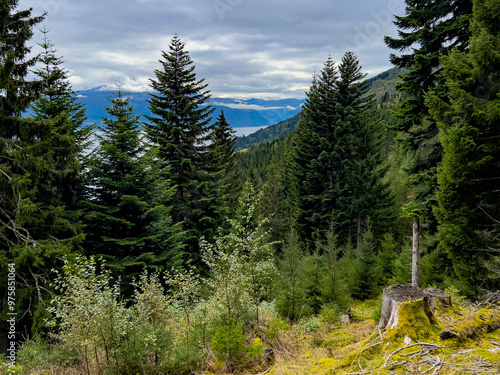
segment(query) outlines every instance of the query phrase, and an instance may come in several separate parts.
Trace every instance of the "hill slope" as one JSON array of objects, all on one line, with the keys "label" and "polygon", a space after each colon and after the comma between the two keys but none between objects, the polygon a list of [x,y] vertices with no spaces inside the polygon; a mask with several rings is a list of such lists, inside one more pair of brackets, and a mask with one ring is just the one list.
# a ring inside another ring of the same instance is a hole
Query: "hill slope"
[{"label": "hill slope", "polygon": [[[255,132],[246,136],[238,137],[236,144],[236,149],[241,150],[255,146],[263,142],[269,142],[285,136],[294,131],[300,119],[300,113],[299,113],[288,119]],[[375,100],[379,102],[386,97],[399,95],[399,93],[396,89],[396,84],[401,82],[400,75],[405,73],[405,69],[392,68],[368,80],[368,84],[370,84],[370,89],[369,93],[374,95]]]},{"label": "hill slope", "polygon": [[286,120],[280,122],[276,124],[259,130],[247,136],[238,137],[235,147],[238,152],[243,149],[252,147],[264,142],[269,142],[275,139],[283,137],[290,133],[294,131],[300,119],[300,112],[292,117]]}]

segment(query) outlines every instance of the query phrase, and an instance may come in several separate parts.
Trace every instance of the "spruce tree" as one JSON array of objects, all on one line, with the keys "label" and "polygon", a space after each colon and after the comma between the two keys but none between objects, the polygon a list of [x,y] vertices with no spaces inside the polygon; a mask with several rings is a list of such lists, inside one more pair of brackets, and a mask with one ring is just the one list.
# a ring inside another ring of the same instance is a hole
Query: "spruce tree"
[{"label": "spruce tree", "polygon": [[195,67],[184,44],[178,36],[173,36],[168,53],[162,51],[161,70],[155,70],[156,79],[151,79],[151,87],[154,91],[150,96],[149,102],[152,116],[147,116],[148,122],[146,126],[147,136],[154,145],[158,146],[159,156],[168,170],[165,175],[176,187],[172,211],[173,218],[176,223],[182,222],[187,232],[187,242],[192,250],[196,251],[198,238],[204,235],[211,236],[217,221],[213,216],[211,198],[207,193],[212,191],[207,180],[207,162],[206,157],[210,132],[210,115],[214,109],[207,105],[210,94],[203,79],[198,80],[194,71]]},{"label": "spruce tree", "polygon": [[437,185],[437,167],[442,157],[442,148],[438,137],[439,130],[434,119],[429,114],[429,110],[424,101],[424,95],[430,89],[436,87],[436,93],[444,99],[447,90],[440,72],[442,68],[439,58],[442,54],[446,54],[455,48],[463,51],[467,50],[470,33],[469,23],[472,11],[472,0],[442,0],[432,1],[406,0],[406,15],[396,17],[394,23],[398,28],[398,38],[385,37],[385,42],[390,48],[399,52],[407,52],[399,56],[391,54],[391,62],[399,68],[408,69],[408,72],[402,75],[403,82],[398,85],[397,89],[410,95],[403,103],[396,128],[400,133],[397,138],[403,145],[405,150],[411,154],[413,162],[405,167],[409,176],[406,183],[412,194],[418,196],[418,200],[428,222],[432,224],[431,230],[435,230],[435,220],[432,215],[431,206],[436,203],[434,191]]},{"label": "spruce tree", "polygon": [[[0,98],[0,267],[7,270],[7,263],[14,263],[16,272],[16,307],[20,321],[17,329],[27,332],[36,331],[44,326],[46,293],[50,288],[50,269],[59,265],[62,257],[71,253],[82,239],[65,208],[65,201],[58,186],[65,183],[67,169],[73,170],[72,152],[75,148],[75,141],[68,134],[70,124],[64,116],[40,120],[22,115],[42,92],[43,82],[28,79],[28,74],[38,60],[38,56],[29,57],[31,47],[27,44],[33,35],[32,28],[43,20],[43,16],[33,17],[30,10],[17,10],[18,0],[6,1],[0,3],[0,88],[2,92]],[[2,272],[0,278],[3,295],[7,284],[6,273]]]},{"label": "spruce tree", "polygon": [[66,208],[74,210],[78,207],[79,200],[84,196],[84,178],[83,174],[87,159],[85,155],[86,148],[90,146],[92,127],[84,123],[87,119],[83,104],[77,102],[77,95],[72,89],[69,80],[69,75],[62,65],[64,62],[62,58],[58,56],[54,43],[48,39],[48,30],[44,27],[41,31],[43,35],[43,41],[37,44],[43,49],[39,59],[41,67],[34,72],[38,77],[43,85],[42,95],[31,105],[34,118],[39,121],[44,121],[49,119],[64,118],[69,122],[66,136],[74,140],[74,148],[66,150],[68,155],[64,159],[67,163],[62,162],[59,167],[64,175],[64,184],[59,182],[57,188],[61,190]]},{"label": "spruce tree", "polygon": [[169,266],[179,265],[182,259],[179,224],[175,225],[171,222],[170,211],[164,204],[170,199],[174,191],[163,177],[164,172],[154,161],[153,149],[147,154],[142,140],[139,116],[134,115],[130,100],[119,89],[115,98],[110,99],[111,106],[106,109],[110,117],[103,118],[104,125],[100,129],[101,133],[99,146],[91,160],[89,175],[89,199],[86,203],[85,220],[87,228],[86,251],[89,255],[100,255],[107,259],[110,266],[119,270],[127,269],[127,274],[138,273],[143,266],[164,267],[167,261]]},{"label": "spruce tree", "polygon": [[290,233],[288,243],[284,246],[282,254],[278,264],[279,273],[276,282],[276,308],[280,315],[285,318],[292,321],[298,321],[303,317],[309,316],[312,312],[311,303],[307,295],[306,286],[306,280],[304,280],[304,262],[305,256],[299,246],[297,236],[292,226]]},{"label": "spruce tree", "polygon": [[349,236],[359,236],[361,224],[368,217],[376,214],[376,207],[371,203],[376,199],[380,199],[385,188],[380,182],[378,167],[374,165],[380,160],[380,150],[373,139],[377,135],[368,128],[369,109],[372,104],[360,65],[354,54],[347,52],[344,56],[338,70],[330,57],[321,72],[313,81],[293,142],[291,168],[292,180],[294,184],[296,225],[300,237],[311,246],[315,240],[324,237],[333,222],[341,243],[345,242]]},{"label": "spruce tree", "polygon": [[461,291],[472,297],[482,288],[498,288],[498,281],[488,277],[487,264],[497,254],[500,243],[498,238],[500,211],[500,185],[498,175],[500,163],[500,99],[500,34],[498,26],[500,19],[498,2],[488,1],[474,1],[472,31],[469,51],[465,53],[456,48],[450,55],[442,58],[443,71],[442,76],[449,92],[447,100],[441,99],[437,90],[431,91],[427,97],[427,102],[441,132],[440,137],[443,147],[443,162],[438,174],[439,186],[437,196],[439,205],[436,211],[438,222],[438,235],[441,246],[449,253]]},{"label": "spruce tree", "polygon": [[222,200],[218,204],[221,211],[221,219],[224,219],[224,215],[234,212],[238,205],[238,200],[242,187],[237,163],[235,157],[235,146],[237,138],[235,132],[225,118],[223,109],[213,126],[211,137],[212,143],[208,154],[207,167],[212,167],[212,172],[220,186],[220,193],[218,194]]},{"label": "spruce tree", "polygon": [[355,272],[354,279],[352,283],[352,296],[357,299],[363,300],[375,297],[379,292],[379,283],[381,276],[381,271],[378,267],[377,262],[377,242],[371,229],[368,222],[367,228],[363,233],[362,238],[355,251]]}]

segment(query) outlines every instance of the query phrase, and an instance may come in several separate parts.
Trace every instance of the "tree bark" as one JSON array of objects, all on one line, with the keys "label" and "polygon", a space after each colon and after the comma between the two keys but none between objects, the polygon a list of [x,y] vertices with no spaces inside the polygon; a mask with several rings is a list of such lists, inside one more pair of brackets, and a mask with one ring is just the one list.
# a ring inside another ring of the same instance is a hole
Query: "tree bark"
[{"label": "tree bark", "polygon": [[396,284],[385,288],[383,292],[382,307],[380,321],[377,327],[382,330],[394,328],[399,325],[399,308],[402,303],[407,302],[411,302],[422,299],[424,300],[423,308],[425,313],[429,318],[429,320],[433,319],[438,307],[443,308],[447,306],[451,306],[451,297],[440,290],[436,288],[429,288],[422,290],[409,284]]},{"label": "tree bark", "polygon": [[413,237],[412,260],[412,286],[418,288],[419,286],[419,219],[416,215],[413,219]]}]

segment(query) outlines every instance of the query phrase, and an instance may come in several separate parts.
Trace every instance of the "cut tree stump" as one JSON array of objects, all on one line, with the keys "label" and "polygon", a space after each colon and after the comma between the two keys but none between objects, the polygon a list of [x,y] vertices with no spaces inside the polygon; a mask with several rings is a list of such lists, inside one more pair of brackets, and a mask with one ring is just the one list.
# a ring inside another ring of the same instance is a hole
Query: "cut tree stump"
[{"label": "cut tree stump", "polygon": [[399,323],[399,308],[403,303],[421,300],[425,301],[422,305],[423,311],[430,321],[435,321],[436,308],[443,308],[451,305],[451,297],[440,290],[436,288],[429,288],[422,290],[409,284],[396,284],[385,288],[383,292],[382,305],[380,321],[377,328],[381,330],[389,329],[397,327]]},{"label": "cut tree stump", "polygon": [[451,296],[447,294],[441,290],[433,287],[430,287],[423,290],[424,294],[428,301],[430,308],[435,315],[438,308],[442,310],[448,307],[452,306]]}]

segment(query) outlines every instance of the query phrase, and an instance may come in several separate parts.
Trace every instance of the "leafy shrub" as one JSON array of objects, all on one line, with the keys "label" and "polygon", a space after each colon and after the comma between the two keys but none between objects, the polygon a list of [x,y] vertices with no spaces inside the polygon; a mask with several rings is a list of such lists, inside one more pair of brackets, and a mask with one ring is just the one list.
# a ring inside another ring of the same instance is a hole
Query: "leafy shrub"
[{"label": "leafy shrub", "polygon": [[305,318],[301,319],[296,327],[296,329],[300,332],[308,333],[313,332],[317,330],[321,327],[320,321],[318,317],[312,316],[314,317]]}]

